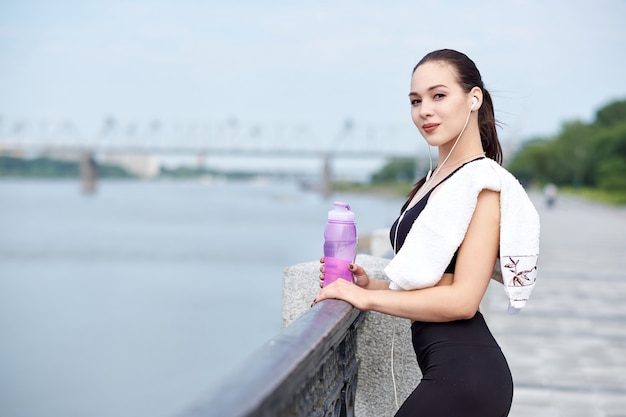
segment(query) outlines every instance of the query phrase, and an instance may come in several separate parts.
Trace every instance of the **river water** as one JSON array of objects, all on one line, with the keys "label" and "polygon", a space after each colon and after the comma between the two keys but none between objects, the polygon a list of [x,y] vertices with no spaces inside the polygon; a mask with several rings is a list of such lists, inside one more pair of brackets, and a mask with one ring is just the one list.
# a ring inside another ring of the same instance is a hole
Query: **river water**
[{"label": "river water", "polygon": [[0,416],[25,417],[99,417],[170,416],[185,409],[193,401],[219,383],[220,379],[280,330],[283,267],[315,260],[321,255],[325,220],[333,199],[348,201],[356,213],[359,233],[364,234],[375,229],[389,227],[402,204],[399,198],[359,195],[336,195],[329,199],[302,190],[293,182],[104,181],[95,195],[81,195],[76,181],[4,180],[0,182]]}]

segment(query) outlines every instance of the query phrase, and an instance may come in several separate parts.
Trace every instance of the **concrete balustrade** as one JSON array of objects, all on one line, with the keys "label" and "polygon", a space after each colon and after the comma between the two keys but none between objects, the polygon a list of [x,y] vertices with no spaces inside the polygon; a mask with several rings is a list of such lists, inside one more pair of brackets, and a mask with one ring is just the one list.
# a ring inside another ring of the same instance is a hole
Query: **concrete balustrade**
[{"label": "concrete balustrade", "polygon": [[[365,313],[340,300],[326,300],[310,307],[319,287],[319,262],[309,262],[285,268],[283,281],[282,330],[273,338],[247,359],[214,390],[199,400],[180,415],[186,417],[377,417],[392,416],[396,410],[391,364],[392,339],[395,349],[393,360],[398,402],[402,402],[414,388],[419,378],[419,372],[407,332],[411,329],[409,321],[371,312]],[[379,272],[389,260],[360,254],[356,261],[372,272],[372,277],[381,278]]]},{"label": "concrete balustrade", "polygon": [[[356,359],[359,363],[358,380],[356,391],[355,413],[356,417],[380,417],[393,416],[396,410],[396,404],[394,392],[394,378],[392,378],[392,340],[394,349],[393,360],[393,368],[398,404],[402,403],[414,389],[421,377],[411,342],[410,329],[410,321],[374,312],[366,312],[357,333],[356,346]],[[310,262],[289,267],[284,270],[283,291],[282,322],[283,326],[289,326],[309,310],[312,301],[319,290],[319,262]],[[365,268],[370,276],[377,279],[386,279],[382,271],[390,259],[358,254],[356,262]]]}]

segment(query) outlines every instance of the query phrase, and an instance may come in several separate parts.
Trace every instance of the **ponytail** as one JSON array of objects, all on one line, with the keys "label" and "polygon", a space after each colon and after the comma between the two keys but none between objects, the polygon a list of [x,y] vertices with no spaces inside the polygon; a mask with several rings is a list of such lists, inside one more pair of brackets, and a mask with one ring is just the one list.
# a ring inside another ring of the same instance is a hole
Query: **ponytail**
[{"label": "ponytail", "polygon": [[401,209],[401,213],[405,211],[412,200],[417,193],[419,189],[423,186],[426,181],[426,177],[424,176],[419,180],[415,183],[412,189],[408,195],[407,198],[406,202],[404,204]]},{"label": "ponytail", "polygon": [[483,148],[487,157],[494,160],[499,164],[502,165],[502,160],[503,158],[501,145],[499,141],[496,126],[497,124],[495,118],[493,103],[489,92],[484,88],[482,88],[483,94],[483,102],[478,114],[478,118],[481,141]]}]

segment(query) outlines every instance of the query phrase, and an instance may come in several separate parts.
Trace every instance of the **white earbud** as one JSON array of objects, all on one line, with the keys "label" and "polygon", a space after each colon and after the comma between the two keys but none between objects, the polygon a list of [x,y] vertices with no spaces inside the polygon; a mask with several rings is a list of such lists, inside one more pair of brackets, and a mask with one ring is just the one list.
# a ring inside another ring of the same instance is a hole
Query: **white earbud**
[{"label": "white earbud", "polygon": [[471,105],[470,110],[474,110],[473,109],[476,105],[478,102],[478,101],[477,97],[474,96],[472,100],[472,104]]}]

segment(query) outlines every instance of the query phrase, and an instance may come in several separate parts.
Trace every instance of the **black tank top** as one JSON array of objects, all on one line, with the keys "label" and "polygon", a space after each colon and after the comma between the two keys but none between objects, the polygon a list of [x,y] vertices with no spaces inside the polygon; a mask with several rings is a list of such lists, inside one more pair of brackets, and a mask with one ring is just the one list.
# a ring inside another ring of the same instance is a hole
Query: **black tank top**
[{"label": "black tank top", "polygon": [[[419,200],[413,207],[405,211],[404,216],[405,217],[399,216],[393,224],[390,230],[390,241],[395,253],[399,251],[403,245],[410,229],[425,207],[432,192],[440,185],[467,164],[477,160],[484,159],[484,156],[465,163],[460,166],[442,180]],[[454,273],[458,251],[458,247],[445,271],[445,273]],[[397,225],[401,217],[402,219],[399,226]],[[398,229],[397,234],[397,239],[396,236],[396,229]]]}]

